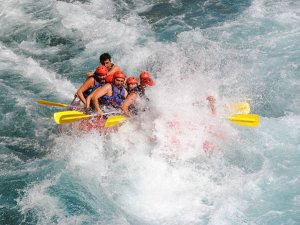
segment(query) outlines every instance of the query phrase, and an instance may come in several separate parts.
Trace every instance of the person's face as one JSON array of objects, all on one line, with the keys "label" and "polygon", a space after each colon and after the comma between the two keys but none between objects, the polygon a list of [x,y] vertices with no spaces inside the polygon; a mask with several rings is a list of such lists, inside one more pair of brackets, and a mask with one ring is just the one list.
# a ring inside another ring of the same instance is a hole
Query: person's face
[{"label": "person's face", "polygon": [[140,85],[144,87],[153,86],[154,84],[153,80],[150,78],[145,78],[147,79],[142,79],[140,83]]},{"label": "person's face", "polygon": [[106,74],[98,73],[96,73],[97,76],[101,82],[105,82]]},{"label": "person's face", "polygon": [[137,84],[133,83],[129,83],[131,84],[128,84],[128,89],[131,90],[133,90],[136,86],[137,88]]},{"label": "person's face", "polygon": [[108,69],[112,68],[111,67],[111,61],[108,59],[107,59],[101,64],[104,66]]},{"label": "person's face", "polygon": [[116,78],[115,81],[115,85],[120,88],[122,86],[123,86],[125,79],[121,78]]}]

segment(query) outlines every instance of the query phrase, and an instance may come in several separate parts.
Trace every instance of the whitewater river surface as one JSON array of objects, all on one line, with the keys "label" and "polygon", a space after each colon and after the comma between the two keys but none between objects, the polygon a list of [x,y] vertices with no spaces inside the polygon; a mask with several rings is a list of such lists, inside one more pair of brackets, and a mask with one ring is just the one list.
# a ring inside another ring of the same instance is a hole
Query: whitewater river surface
[{"label": "whitewater river surface", "polygon": [[[205,224],[214,225],[269,224],[300,225],[300,4],[299,0],[100,0],[8,0],[0,0],[0,125],[0,224],[25,224],[178,225]],[[99,55],[109,51],[114,61],[127,75],[137,76],[145,69],[152,74],[157,84],[147,91],[149,100],[148,110],[122,125],[117,131],[102,136],[96,131],[88,133],[69,132],[61,133],[51,117],[53,113],[65,109],[40,105],[35,102],[39,99],[70,104],[77,89],[86,79],[85,72],[94,70],[99,64]],[[257,128],[240,126],[225,119],[232,114],[223,105],[246,100],[250,104],[252,113],[260,115],[261,121]],[[216,97],[217,117],[211,117],[206,99],[209,94]],[[210,151],[204,147],[208,142]]]}]

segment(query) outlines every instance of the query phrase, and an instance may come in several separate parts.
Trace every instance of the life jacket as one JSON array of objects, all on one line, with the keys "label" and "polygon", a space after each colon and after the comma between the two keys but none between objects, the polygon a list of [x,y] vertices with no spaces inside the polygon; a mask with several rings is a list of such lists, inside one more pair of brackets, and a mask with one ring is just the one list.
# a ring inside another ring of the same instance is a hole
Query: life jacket
[{"label": "life jacket", "polygon": [[106,82],[101,82],[99,78],[94,74],[93,76],[88,79],[93,78],[94,78],[94,86],[91,88],[90,88],[84,92],[83,93],[84,97],[86,98],[95,90],[99,87],[102,87],[105,83]]},{"label": "life jacket", "polygon": [[108,95],[103,96],[100,100],[100,104],[106,106],[111,106],[115,108],[120,108],[121,103],[124,101],[125,97],[125,88],[123,86],[119,89],[115,84],[111,84],[112,88],[112,96],[106,96]]}]

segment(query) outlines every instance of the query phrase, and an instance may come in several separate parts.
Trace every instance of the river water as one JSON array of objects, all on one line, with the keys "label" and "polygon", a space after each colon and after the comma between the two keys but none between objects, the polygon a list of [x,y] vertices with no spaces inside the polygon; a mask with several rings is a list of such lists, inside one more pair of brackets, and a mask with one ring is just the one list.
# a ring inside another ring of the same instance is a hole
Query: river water
[{"label": "river water", "polygon": [[[1,127],[0,136],[0,224],[135,224],[160,225],[207,224],[211,225],[270,224],[300,224],[300,83],[299,79],[300,65],[300,1],[242,0],[185,0],[135,0],[46,1],[24,0],[1,1],[0,20],[0,95],[1,99],[0,118]],[[149,110],[122,125],[118,131],[102,136],[97,132],[68,134],[60,133],[51,117],[53,113],[64,109],[37,105],[37,99],[66,103],[70,103],[76,90],[85,79],[85,72],[94,70],[99,64],[99,55],[109,51],[114,61],[128,75],[138,76],[141,71],[146,70],[152,74],[157,84],[148,91]],[[231,102],[249,101],[252,112],[261,116],[261,124],[255,128],[240,126],[225,119],[231,114],[222,106]],[[206,100],[207,95],[215,95],[217,102],[217,117],[211,118]],[[204,151],[203,144],[207,141],[213,144],[213,150]]]}]

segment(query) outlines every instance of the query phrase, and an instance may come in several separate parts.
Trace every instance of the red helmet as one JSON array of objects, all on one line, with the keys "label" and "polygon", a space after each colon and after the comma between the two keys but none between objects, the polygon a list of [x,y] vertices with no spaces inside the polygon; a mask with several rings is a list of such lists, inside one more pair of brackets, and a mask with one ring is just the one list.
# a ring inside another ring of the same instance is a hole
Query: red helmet
[{"label": "red helmet", "polygon": [[118,71],[114,73],[114,79],[119,78],[120,78],[126,79],[126,74],[121,71]]},{"label": "red helmet", "polygon": [[107,75],[108,71],[106,67],[102,65],[97,67],[95,72],[96,74],[100,74]]},{"label": "red helmet", "polygon": [[150,78],[151,80],[151,76],[148,72],[144,71],[140,74],[140,80],[147,79],[149,79]]},{"label": "red helmet", "polygon": [[140,76],[140,85],[143,86],[153,86],[155,84],[151,77],[151,75],[147,72],[145,71],[141,73]]},{"label": "red helmet", "polygon": [[126,81],[127,84],[138,84],[138,81],[136,77],[130,76],[132,77],[129,77]]},{"label": "red helmet", "polygon": [[105,79],[105,82],[108,83],[112,83],[113,81],[114,76],[112,75],[107,75]]}]

